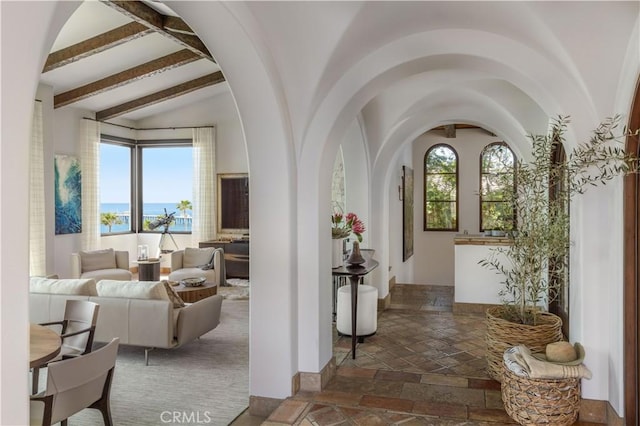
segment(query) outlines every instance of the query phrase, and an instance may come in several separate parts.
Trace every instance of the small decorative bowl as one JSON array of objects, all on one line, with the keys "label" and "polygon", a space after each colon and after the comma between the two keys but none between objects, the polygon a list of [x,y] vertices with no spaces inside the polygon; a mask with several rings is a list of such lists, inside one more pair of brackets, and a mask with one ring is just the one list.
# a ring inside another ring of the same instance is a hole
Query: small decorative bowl
[{"label": "small decorative bowl", "polygon": [[205,283],[206,279],[205,277],[196,277],[192,278],[187,278],[179,282],[186,287],[197,287],[202,285]]}]

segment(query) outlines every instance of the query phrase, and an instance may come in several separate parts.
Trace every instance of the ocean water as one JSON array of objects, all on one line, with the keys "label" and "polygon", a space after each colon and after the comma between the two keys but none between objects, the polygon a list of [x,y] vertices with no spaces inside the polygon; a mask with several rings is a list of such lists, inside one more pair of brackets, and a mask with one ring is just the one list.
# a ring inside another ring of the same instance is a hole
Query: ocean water
[{"label": "ocean water", "polygon": [[[143,213],[145,217],[152,216],[154,220],[158,216],[164,216],[165,212],[168,214],[175,212],[175,222],[169,228],[169,232],[191,232],[192,228],[191,220],[186,220],[181,217],[182,212],[177,209],[178,202],[173,203],[147,203],[143,204]],[[130,207],[129,203],[101,203],[100,212],[105,213],[112,212],[110,213],[122,214],[123,223],[114,225],[110,228],[112,233],[119,232],[127,232],[130,228],[129,221],[127,217],[130,211]],[[101,224],[101,233],[108,233],[108,227]],[[161,226],[155,229],[160,232],[165,228]],[[190,218],[192,211],[188,210],[185,212]]]}]

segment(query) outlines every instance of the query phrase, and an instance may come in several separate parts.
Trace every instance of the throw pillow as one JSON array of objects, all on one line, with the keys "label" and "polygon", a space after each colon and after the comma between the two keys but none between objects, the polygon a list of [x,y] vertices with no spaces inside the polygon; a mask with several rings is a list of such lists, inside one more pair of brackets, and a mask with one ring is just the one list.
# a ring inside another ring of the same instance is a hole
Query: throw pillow
[{"label": "throw pillow", "polygon": [[173,308],[178,308],[185,307],[185,303],[181,298],[177,292],[173,289],[167,280],[163,280],[162,283],[163,283],[167,293],[167,295],[169,299],[173,304]]},{"label": "throw pillow", "polygon": [[163,284],[159,281],[137,281],[100,280],[96,286],[98,296],[103,297],[127,298],[140,299],[170,300]]},{"label": "throw pillow", "polygon": [[190,248],[188,247],[184,249],[183,262],[183,268],[193,268],[208,264],[213,255],[214,247],[200,248]]},{"label": "throw pillow", "polygon": [[116,264],[115,253],[113,249],[105,249],[103,250],[99,250],[86,252],[82,251],[79,253],[81,259],[82,271],[84,272],[107,269],[116,269]]}]

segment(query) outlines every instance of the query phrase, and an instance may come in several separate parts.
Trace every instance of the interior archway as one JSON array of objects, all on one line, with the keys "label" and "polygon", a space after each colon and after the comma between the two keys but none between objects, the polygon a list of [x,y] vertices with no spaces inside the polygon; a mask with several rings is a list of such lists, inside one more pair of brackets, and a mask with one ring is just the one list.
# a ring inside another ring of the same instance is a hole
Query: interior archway
[{"label": "interior archway", "polygon": [[[624,183],[624,284],[624,375],[625,379],[624,388],[625,398],[624,402],[625,410],[624,416],[627,425],[637,425],[640,420],[639,400],[640,392],[639,368],[640,358],[640,314],[639,310],[640,300],[640,235],[639,231],[640,223],[640,177],[637,173],[626,177]],[[631,109],[628,127],[634,129],[640,129],[640,77],[636,86],[635,95]],[[640,156],[640,143],[637,135],[627,137],[626,144],[626,151]]]}]

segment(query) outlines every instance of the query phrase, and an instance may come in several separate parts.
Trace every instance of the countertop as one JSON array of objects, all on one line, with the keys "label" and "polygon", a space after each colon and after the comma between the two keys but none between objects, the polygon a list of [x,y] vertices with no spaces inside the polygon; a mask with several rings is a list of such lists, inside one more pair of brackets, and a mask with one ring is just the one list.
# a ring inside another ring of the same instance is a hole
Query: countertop
[{"label": "countertop", "polygon": [[509,237],[500,237],[486,236],[483,234],[456,234],[454,238],[454,244],[457,245],[509,245],[512,243],[512,239]]}]

